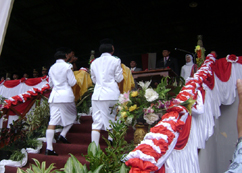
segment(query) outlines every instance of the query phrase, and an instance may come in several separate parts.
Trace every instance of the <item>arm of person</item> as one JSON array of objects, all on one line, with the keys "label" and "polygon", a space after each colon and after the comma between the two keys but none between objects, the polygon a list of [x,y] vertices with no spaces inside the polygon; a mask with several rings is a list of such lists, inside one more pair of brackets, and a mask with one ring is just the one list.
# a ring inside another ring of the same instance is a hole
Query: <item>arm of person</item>
[{"label": "arm of person", "polygon": [[119,83],[123,80],[123,71],[121,65],[121,60],[119,59],[117,59],[117,67],[115,71],[115,81]]},{"label": "arm of person", "polygon": [[91,78],[93,83],[96,84],[96,77],[94,71],[92,67],[92,65],[91,63],[90,70],[91,68],[90,74],[91,72]]},{"label": "arm of person", "polygon": [[184,78],[185,77],[184,66],[182,66],[181,71],[181,72],[180,76]]},{"label": "arm of person", "polygon": [[53,87],[53,83],[51,77],[49,75],[49,82],[48,82],[51,88]]},{"label": "arm of person", "polygon": [[77,82],[73,72],[70,67],[67,71],[67,77],[68,83],[72,88],[76,83]]}]

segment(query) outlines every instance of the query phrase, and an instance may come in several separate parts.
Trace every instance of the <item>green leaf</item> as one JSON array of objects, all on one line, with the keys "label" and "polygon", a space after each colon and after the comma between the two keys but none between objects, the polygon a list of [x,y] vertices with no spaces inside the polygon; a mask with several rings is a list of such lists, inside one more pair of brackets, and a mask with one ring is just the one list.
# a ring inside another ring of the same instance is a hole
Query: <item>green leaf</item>
[{"label": "green leaf", "polygon": [[46,171],[45,170],[46,164],[45,160],[43,163],[42,161],[41,168],[42,172]]},{"label": "green leaf", "polygon": [[86,173],[88,172],[88,170],[85,164],[83,167],[83,172]]},{"label": "green leaf", "polygon": [[125,164],[123,163],[120,169],[119,173],[127,173],[127,171],[125,167]]},{"label": "green leaf", "polygon": [[35,172],[41,172],[41,171],[40,167],[35,166],[37,165],[32,165],[32,170]]},{"label": "green leaf", "polygon": [[54,163],[53,163],[44,171],[42,172],[49,173],[50,173],[51,170],[55,168]]},{"label": "green leaf", "polygon": [[88,147],[88,155],[93,155],[95,157],[97,153],[97,146],[95,142],[94,141],[90,143]]},{"label": "green leaf", "polygon": [[28,172],[26,173],[35,173],[30,169],[25,170]]},{"label": "green leaf", "polygon": [[22,170],[19,168],[17,169],[17,173],[28,173],[26,171]]},{"label": "green leaf", "polygon": [[73,173],[73,165],[71,157],[67,160],[67,161],[64,167],[64,172],[67,173]]},{"label": "green leaf", "polygon": [[92,172],[94,173],[99,173],[103,166],[103,164],[101,165]]},{"label": "green leaf", "polygon": [[70,154],[71,156],[72,161],[74,168],[75,172],[79,173],[79,172],[83,171],[83,166],[77,159],[74,155]]}]

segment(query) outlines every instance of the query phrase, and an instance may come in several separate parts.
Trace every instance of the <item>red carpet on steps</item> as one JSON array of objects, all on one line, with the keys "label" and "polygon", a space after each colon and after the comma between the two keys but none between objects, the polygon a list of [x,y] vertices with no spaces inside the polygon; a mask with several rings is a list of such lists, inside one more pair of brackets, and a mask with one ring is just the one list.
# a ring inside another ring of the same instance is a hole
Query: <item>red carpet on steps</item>
[{"label": "red carpet on steps", "polygon": [[[55,163],[56,170],[57,169],[63,168],[65,164],[70,156],[69,153],[73,154],[80,162],[84,165],[84,164],[89,165],[89,164],[82,155],[82,154],[86,155],[88,146],[90,144],[91,140],[91,131],[92,117],[90,116],[82,116],[80,120],[81,124],[74,124],[68,133],[66,137],[71,143],[72,144],[55,143],[53,144],[54,150],[60,155],[58,156],[47,156],[45,155],[46,143],[43,143],[43,146],[39,154],[28,154],[28,162],[25,167],[20,168],[26,170],[32,164],[34,164],[33,158],[37,159],[40,163],[44,161],[46,161],[46,166],[48,167],[51,163]],[[103,135],[106,139],[108,136],[107,132],[103,131],[101,132],[100,145],[100,146],[103,151],[108,146],[102,138]],[[134,132],[132,128],[129,128],[128,132],[125,138],[129,143],[133,138],[133,134]],[[5,166],[5,173],[14,173],[18,172],[16,167]]]}]

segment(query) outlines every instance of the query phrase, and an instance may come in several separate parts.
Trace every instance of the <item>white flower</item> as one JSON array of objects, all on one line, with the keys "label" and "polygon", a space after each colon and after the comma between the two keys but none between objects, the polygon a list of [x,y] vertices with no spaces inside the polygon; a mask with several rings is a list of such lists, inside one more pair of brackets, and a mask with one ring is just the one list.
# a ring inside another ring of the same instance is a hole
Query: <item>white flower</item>
[{"label": "white flower", "polygon": [[146,114],[144,115],[144,119],[145,119],[147,123],[151,125],[152,124],[159,119],[159,116],[156,114],[152,113],[150,114]]},{"label": "white flower", "polygon": [[122,110],[122,106],[118,106],[118,110],[121,111]]},{"label": "white flower", "polygon": [[141,81],[138,83],[139,87],[140,85],[142,89],[146,90],[149,86],[151,82],[152,81],[146,81],[145,83],[142,81]]},{"label": "white flower", "polygon": [[131,117],[127,117],[126,121],[125,122],[126,125],[131,125],[133,118]]},{"label": "white flower", "polygon": [[145,90],[145,95],[144,95],[147,101],[150,102],[154,101],[159,98],[159,94],[151,88],[149,88]]},{"label": "white flower", "polygon": [[129,96],[129,90],[127,93],[121,94],[120,93],[119,99],[119,103],[123,104],[124,103],[130,101]]},{"label": "white flower", "polygon": [[122,103],[123,103],[124,99],[124,95],[122,94],[120,94],[119,98],[119,102]]}]

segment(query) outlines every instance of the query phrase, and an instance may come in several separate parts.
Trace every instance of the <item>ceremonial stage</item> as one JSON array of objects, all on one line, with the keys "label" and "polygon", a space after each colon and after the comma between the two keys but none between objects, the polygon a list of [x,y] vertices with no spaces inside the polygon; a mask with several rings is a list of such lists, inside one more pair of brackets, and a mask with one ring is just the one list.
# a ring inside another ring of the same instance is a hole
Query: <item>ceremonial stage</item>
[{"label": "ceremonial stage", "polygon": [[[237,78],[242,78],[241,67],[242,61],[241,56],[234,60],[229,55],[225,58],[217,60],[209,53],[203,65],[198,71],[193,78],[189,78],[186,82],[186,84],[176,98],[180,100],[187,99],[189,94],[194,94],[199,90],[203,94],[200,96],[203,100],[203,112],[199,113],[199,110],[192,110],[192,117],[187,113],[185,109],[170,108],[171,110],[166,114],[161,122],[153,128],[159,130],[164,128],[172,131],[168,134],[168,131],[157,131],[156,135],[163,136],[159,139],[167,139],[169,146],[168,148],[163,148],[160,154],[159,149],[149,142],[151,140],[155,142],[155,138],[153,129],[147,134],[143,141],[134,151],[129,153],[126,165],[131,166],[131,173],[136,169],[144,169],[141,164],[135,164],[135,159],[139,158],[144,163],[149,163],[153,170],[158,169],[162,172],[178,171],[184,172],[222,172],[227,170],[234,148],[237,139],[236,126],[236,121],[238,100],[235,86]],[[75,141],[74,139],[80,138],[88,143],[90,139],[90,134],[88,129],[91,123],[91,116],[81,117],[81,124],[77,124],[72,128],[78,128],[77,132],[86,137],[77,137],[72,138],[74,143],[83,143],[80,141]],[[30,95],[43,94],[45,89],[49,90],[47,82],[44,88],[34,89],[30,92],[10,97],[6,102],[9,107],[22,101],[27,101],[28,99],[26,94]],[[44,145],[39,155],[30,154],[28,160],[31,164],[31,157],[37,157],[44,161],[47,156],[43,156]],[[175,117],[178,118],[175,126],[170,129],[167,125],[173,122]],[[174,127],[179,124],[184,127],[180,130]],[[76,153],[81,162],[83,160],[78,156],[79,152],[73,150],[72,152]],[[128,139],[132,140],[132,133],[130,130]],[[160,148],[168,144],[162,143],[162,145],[156,144]],[[147,158],[153,158],[159,156],[156,160],[147,160]],[[85,70],[78,73],[82,73],[89,75]],[[142,72],[150,76],[151,72]],[[176,111],[181,111],[174,117]],[[6,169],[15,169],[6,166]],[[157,165],[153,169],[151,165]],[[157,156],[153,155],[157,151]],[[64,144],[55,144],[58,146]],[[56,163],[57,161],[49,159]],[[74,136],[75,130],[72,131]],[[72,137],[72,133],[68,134]],[[176,134],[172,137],[172,133]],[[150,144],[151,148],[147,148]],[[162,70],[156,72],[160,73]],[[166,154],[158,156],[163,153]],[[123,85],[121,88],[125,88]],[[141,155],[137,153],[143,153]],[[168,136],[168,138],[163,137]]]}]

